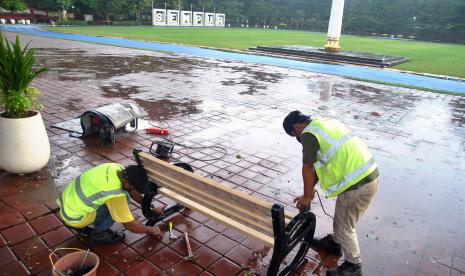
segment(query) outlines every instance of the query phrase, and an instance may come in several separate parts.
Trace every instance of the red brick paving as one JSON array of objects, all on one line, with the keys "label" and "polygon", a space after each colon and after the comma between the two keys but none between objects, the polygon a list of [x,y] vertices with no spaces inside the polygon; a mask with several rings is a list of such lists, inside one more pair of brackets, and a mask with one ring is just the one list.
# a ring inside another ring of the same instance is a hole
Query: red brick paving
[{"label": "red brick paving", "polygon": [[9,213],[5,215],[5,214],[0,216],[0,229],[5,229],[20,223],[25,222],[24,218],[20,213],[16,211],[16,212]]},{"label": "red brick paving", "polygon": [[[41,186],[49,182],[59,190],[83,170],[104,162],[132,163],[131,150],[136,147],[147,148],[154,137],[141,132],[122,134],[113,148],[102,148],[97,138],[81,139],[69,138],[68,132],[49,127],[53,123],[72,118],[88,109],[123,99],[119,97],[111,99],[105,97],[92,77],[84,82],[62,79],[54,73],[37,79],[35,85],[46,93],[41,97],[45,107],[42,113],[50,139],[52,152],[50,164],[42,172],[28,176],[12,176],[0,171],[0,275],[49,275],[50,269],[48,255],[52,249],[63,247],[89,248],[100,256],[99,275],[156,275],[160,272],[171,275],[193,274],[208,275],[233,275],[243,270],[253,251],[263,249],[263,244],[225,227],[196,212],[188,211],[173,218],[176,235],[188,230],[197,259],[193,263],[181,260],[185,253],[184,240],[170,241],[166,232],[161,241],[142,235],[128,233],[125,240],[115,245],[90,246],[87,240],[76,235],[63,226],[54,213],[57,209],[54,196],[37,198]],[[223,102],[234,110],[215,111],[211,113],[176,116],[169,120],[174,139],[192,145],[226,145],[229,154],[225,157],[214,148],[204,149],[181,158],[195,167],[198,173],[270,201],[284,203],[289,210],[295,211],[290,204],[298,189],[282,183],[296,180],[292,173],[298,173],[295,160],[300,160],[300,156],[285,156],[291,151],[262,147],[257,147],[231,142],[252,130],[251,126],[268,124],[271,118],[256,118],[248,112],[253,109],[265,111],[279,109],[274,102],[261,99],[259,95],[242,100],[226,97],[223,93],[215,94],[218,88],[207,83],[206,90],[211,92],[210,100]],[[455,106],[453,117],[461,122],[464,112],[464,98],[457,96],[438,96],[429,92],[415,91],[397,92],[396,101],[390,101],[390,96],[373,88],[375,94],[387,100],[387,105],[380,107],[384,112],[382,118],[376,118],[383,126],[372,125],[373,117],[363,123],[377,135],[381,135],[383,139],[371,140],[371,146],[379,155],[388,154],[389,145],[393,143],[422,152],[433,151],[435,146],[442,149],[460,152],[460,148],[448,148],[438,138],[429,144],[421,136],[420,143],[408,138],[416,135],[407,129],[397,128],[394,121],[406,117],[416,118],[397,102],[408,102],[409,98],[448,103]],[[367,260],[378,259],[363,267],[366,275],[408,275],[412,274],[425,275],[463,275],[465,271],[465,245],[463,238],[452,244],[457,248],[456,253],[449,253],[447,261],[431,259],[435,252],[422,253],[416,262],[408,255],[402,256],[402,260],[410,260],[409,264],[395,263],[373,249],[376,245],[362,251]],[[324,264],[331,266],[336,265],[337,259],[320,251],[316,253],[312,251],[308,253],[309,263],[299,272],[321,274],[325,269]],[[64,50],[85,48],[90,52],[103,48],[124,53],[136,51],[95,45],[58,41],[58,48]],[[356,105],[364,104],[337,94],[333,96],[340,105],[332,105],[336,112],[350,114]],[[286,109],[278,110],[283,114],[293,108],[303,108],[292,98],[275,92],[272,97],[286,105]],[[206,128],[224,131],[217,137],[205,139],[192,138],[188,135]],[[319,234],[329,231],[331,224],[315,203],[315,212],[319,218]],[[231,118],[235,118],[251,128],[240,127],[229,132]],[[369,229],[381,234],[386,228],[386,217],[378,220],[379,229]],[[221,160],[203,162],[195,159],[218,155]],[[130,205],[136,216],[142,216],[136,205]],[[323,198],[326,207],[332,211],[334,204]],[[171,200],[158,197],[158,203],[171,204]],[[49,40],[38,39],[44,48],[48,48]],[[355,116],[372,107],[364,106]],[[359,234],[359,239],[366,244],[374,241],[367,241]],[[65,74],[73,68],[61,68]],[[319,110],[320,103],[312,109]],[[278,128],[280,118],[275,119]],[[186,125],[190,126],[189,131],[184,130]],[[56,252],[61,256],[68,252]],[[237,158],[236,153],[240,153],[241,158]],[[458,207],[464,204],[455,202]],[[121,224],[114,227],[121,229]],[[148,52],[137,52],[142,55]]]},{"label": "red brick paving", "polygon": [[[137,264],[125,271],[125,274],[128,275],[149,276],[155,276],[159,275],[160,269],[145,259],[144,261]],[[101,274],[104,275],[108,275],[106,274]]]},{"label": "red brick paving", "polygon": [[1,248],[0,249],[0,268],[14,261],[16,261],[16,258],[12,251],[11,251],[9,247],[3,247]]},{"label": "red brick paving", "polygon": [[26,240],[34,236],[36,234],[28,223],[24,223],[2,230],[1,233],[2,235],[5,239],[8,245],[14,245],[21,242]]},{"label": "red brick paving", "polygon": [[24,260],[33,256],[37,253],[47,250],[47,247],[45,243],[40,238],[36,237],[35,237],[16,245],[12,247],[12,249],[15,254],[20,260]]},{"label": "red brick paving", "polygon": [[35,232],[39,235],[43,234],[53,229],[55,229],[63,225],[63,223],[53,214],[47,214],[49,215],[42,216],[30,221],[31,226],[34,228]]},{"label": "red brick paving", "polygon": [[30,272],[26,268],[23,263],[19,262],[14,262],[7,265],[6,265],[0,269],[0,275],[3,276],[9,276],[13,275],[17,276],[30,275]]}]

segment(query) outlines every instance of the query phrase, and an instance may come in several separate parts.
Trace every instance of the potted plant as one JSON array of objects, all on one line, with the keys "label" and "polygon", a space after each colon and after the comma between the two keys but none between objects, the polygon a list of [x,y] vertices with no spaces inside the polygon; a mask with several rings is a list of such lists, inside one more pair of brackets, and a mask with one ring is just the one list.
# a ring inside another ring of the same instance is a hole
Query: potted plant
[{"label": "potted plant", "polygon": [[31,86],[31,82],[39,75],[47,70],[47,68],[34,69],[33,66],[35,62],[35,50],[31,49],[27,46],[22,49],[18,36],[14,43],[4,38],[0,31],[0,108],[4,109],[0,116],[0,168],[12,173],[23,174],[37,171],[44,167],[48,162],[50,155],[50,145],[44,124],[41,115],[37,110],[41,109],[42,105],[37,102],[37,98],[41,93],[39,90]]}]

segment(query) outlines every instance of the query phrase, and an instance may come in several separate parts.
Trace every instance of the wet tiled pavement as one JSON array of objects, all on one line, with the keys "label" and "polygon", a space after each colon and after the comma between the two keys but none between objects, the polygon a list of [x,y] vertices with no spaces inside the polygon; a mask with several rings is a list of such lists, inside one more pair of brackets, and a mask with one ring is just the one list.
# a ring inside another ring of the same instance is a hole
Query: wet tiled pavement
[{"label": "wet tiled pavement", "polygon": [[[291,110],[299,109],[315,116],[327,116],[341,119],[366,141],[374,154],[381,171],[379,191],[372,205],[357,227],[365,275],[460,275],[465,273],[465,207],[463,187],[465,172],[465,98],[461,97],[364,83],[326,75],[272,67],[189,57],[28,36],[22,36],[38,49],[38,62],[51,68],[50,72],[36,81],[35,85],[43,91],[44,117],[52,147],[52,156],[48,166],[40,172],[24,176],[14,176],[0,171],[0,275],[49,275],[51,265],[47,257],[51,250],[61,247],[89,248],[88,242],[65,227],[56,216],[55,196],[68,182],[82,171],[102,162],[131,163],[132,148],[147,149],[151,142],[163,138],[142,132],[119,134],[114,148],[102,147],[97,139],[79,139],[70,137],[68,132],[52,128],[51,124],[76,117],[86,110],[114,102],[135,102],[144,108],[155,125],[169,127],[174,141],[187,147],[176,146],[174,157],[194,165],[196,173],[212,178],[229,186],[267,200],[283,204],[292,211],[291,200],[302,192],[299,143],[285,135],[281,127],[282,118]],[[181,260],[186,253],[182,241],[170,242],[166,232],[162,240],[129,233],[124,241],[114,245],[91,247],[101,258],[100,275],[232,275],[249,271],[263,274],[270,257],[263,245],[195,212],[186,211],[171,218],[177,235],[188,230],[198,259],[193,263]],[[320,274],[325,268],[336,264],[337,259],[322,252],[310,251],[308,265],[300,270],[301,274]],[[312,209],[317,216],[317,236],[322,236],[331,230],[332,219],[325,215],[316,197]],[[322,198],[326,212],[333,213],[335,201]],[[136,205],[130,205],[139,220],[145,220]],[[170,199],[157,198],[158,204],[170,204]]]}]

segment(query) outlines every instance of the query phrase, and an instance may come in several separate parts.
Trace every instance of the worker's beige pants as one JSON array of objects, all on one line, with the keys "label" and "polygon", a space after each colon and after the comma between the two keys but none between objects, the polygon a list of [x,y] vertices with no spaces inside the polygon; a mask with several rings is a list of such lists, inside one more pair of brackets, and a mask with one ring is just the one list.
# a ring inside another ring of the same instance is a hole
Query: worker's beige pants
[{"label": "worker's beige pants", "polygon": [[355,190],[344,192],[337,197],[333,226],[334,232],[333,236],[335,241],[341,244],[346,261],[357,264],[361,263],[360,251],[355,227],[359,219],[369,206],[372,199],[377,191],[378,179],[366,184]]}]

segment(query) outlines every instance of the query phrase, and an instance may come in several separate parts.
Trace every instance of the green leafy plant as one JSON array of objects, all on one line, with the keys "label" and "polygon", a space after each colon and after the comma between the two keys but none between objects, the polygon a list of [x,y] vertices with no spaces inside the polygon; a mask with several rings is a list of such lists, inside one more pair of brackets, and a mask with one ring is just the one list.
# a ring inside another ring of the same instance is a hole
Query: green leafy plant
[{"label": "green leafy plant", "polygon": [[0,116],[11,118],[24,118],[32,115],[34,110],[42,109],[42,105],[37,102],[37,97],[42,93],[37,89],[30,86],[33,80],[38,76],[48,70],[47,68],[41,68],[34,70],[33,66],[35,62],[35,50],[30,48],[28,43],[23,49],[20,44],[18,35],[14,43],[3,37],[0,31],[0,104],[6,111]]}]

